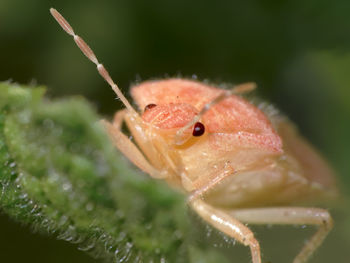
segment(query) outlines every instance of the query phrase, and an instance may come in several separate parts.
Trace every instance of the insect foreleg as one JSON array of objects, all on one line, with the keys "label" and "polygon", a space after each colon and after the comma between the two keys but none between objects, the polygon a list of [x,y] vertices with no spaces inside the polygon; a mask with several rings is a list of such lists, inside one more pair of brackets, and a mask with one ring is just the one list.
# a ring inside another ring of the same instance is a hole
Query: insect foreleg
[{"label": "insect foreleg", "polygon": [[220,231],[233,238],[241,243],[246,246],[250,247],[252,258],[253,263],[261,263],[260,248],[259,242],[255,239],[254,235],[250,229],[231,215],[224,211],[213,207],[201,200],[202,199],[196,198],[198,199],[192,199],[189,204],[202,218],[214,227]]},{"label": "insect foreleg", "polygon": [[168,175],[166,171],[160,171],[152,166],[146,159],[140,150],[136,146],[121,130],[121,125],[124,119],[124,117],[127,112],[126,110],[122,110],[117,113],[112,124],[104,120],[101,121],[106,128],[112,140],[115,145],[133,164],[139,168],[144,172],[155,178],[159,179],[166,178]]},{"label": "insect foreleg", "polygon": [[315,225],[320,226],[318,230],[304,246],[292,263],[301,263],[306,262],[315,250],[320,246],[327,235],[332,228],[333,224],[332,218],[327,210],[316,208],[290,207],[282,207],[280,208],[264,208],[242,209],[230,211],[229,214],[245,223],[254,224],[275,224],[284,225],[288,224],[295,225]]}]

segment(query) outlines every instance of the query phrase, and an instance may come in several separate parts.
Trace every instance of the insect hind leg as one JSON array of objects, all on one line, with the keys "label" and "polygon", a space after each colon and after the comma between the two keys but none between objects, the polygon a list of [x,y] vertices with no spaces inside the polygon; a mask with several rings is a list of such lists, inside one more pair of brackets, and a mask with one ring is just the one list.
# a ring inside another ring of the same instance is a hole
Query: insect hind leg
[{"label": "insect hind leg", "polygon": [[264,224],[295,225],[314,225],[319,226],[318,230],[307,242],[299,253],[294,259],[293,263],[304,263],[310,258],[313,253],[322,243],[333,226],[333,219],[327,210],[316,208],[294,207],[273,207],[271,208],[262,208],[240,209],[230,211],[229,214],[245,223],[252,224]]}]

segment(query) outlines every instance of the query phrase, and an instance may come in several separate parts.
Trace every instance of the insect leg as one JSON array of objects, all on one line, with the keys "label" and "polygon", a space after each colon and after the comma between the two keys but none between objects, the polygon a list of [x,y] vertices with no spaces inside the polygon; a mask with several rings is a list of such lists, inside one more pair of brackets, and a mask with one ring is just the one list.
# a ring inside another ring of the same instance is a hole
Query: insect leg
[{"label": "insect leg", "polygon": [[229,236],[235,239],[244,245],[250,247],[252,258],[253,263],[261,263],[260,247],[259,242],[255,239],[254,235],[250,229],[242,223],[226,212],[222,210],[213,207],[206,203],[200,199],[192,199],[189,204],[202,218],[214,227]]},{"label": "insect leg", "polygon": [[321,244],[333,226],[333,221],[331,216],[327,210],[316,208],[290,207],[283,207],[279,208],[265,208],[243,209],[230,211],[229,214],[245,223],[256,224],[275,224],[284,225],[288,224],[295,225],[315,225],[320,226],[318,230],[304,246],[298,255],[294,259],[293,263],[302,263],[307,261],[312,254]]},{"label": "insect leg", "polygon": [[166,178],[168,175],[166,171],[160,171],[154,168],[146,159],[140,150],[136,146],[121,130],[121,124],[127,111],[123,110],[117,113],[114,120],[114,123],[112,124],[104,120],[101,121],[106,128],[113,142],[118,149],[136,166],[146,173],[155,178]]},{"label": "insect leg", "polygon": [[231,176],[237,173],[237,172],[233,167],[228,164],[227,164],[222,170],[215,174],[211,176],[204,177],[200,177],[196,180],[192,182],[190,188],[195,190],[191,195],[188,200],[196,199],[202,196],[216,185],[219,183],[228,176]]}]

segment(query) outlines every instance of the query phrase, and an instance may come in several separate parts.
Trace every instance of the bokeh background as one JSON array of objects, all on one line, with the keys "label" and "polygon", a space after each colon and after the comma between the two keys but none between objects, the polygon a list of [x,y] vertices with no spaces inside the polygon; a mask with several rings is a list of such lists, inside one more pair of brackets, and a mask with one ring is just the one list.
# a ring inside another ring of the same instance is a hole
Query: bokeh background
[{"label": "bokeh background", "polygon": [[[144,80],[174,76],[203,79],[219,83],[238,83],[246,81],[258,82],[260,96],[273,103],[295,122],[306,137],[317,147],[333,166],[337,173],[343,197],[347,196],[350,190],[350,18],[350,0],[291,0],[287,1],[257,0],[238,1],[132,0],[99,1],[37,0],[0,0],[0,80],[10,80],[21,83],[47,85],[48,96],[52,98],[76,95],[87,97],[101,115],[110,116],[121,106],[110,89],[97,73],[94,66],[81,54],[70,37],[63,32],[49,14],[49,7],[55,7],[70,21],[77,33],[89,43],[121,88],[128,94],[128,87],[133,83]],[[90,262],[95,262],[69,244],[36,234],[32,234],[29,227],[19,225],[1,213],[0,218],[0,262]],[[336,262],[347,262],[346,255],[337,253]],[[349,240],[340,242],[345,249]],[[343,204],[342,210],[347,212],[350,208]],[[338,231],[344,226],[335,224]]]}]

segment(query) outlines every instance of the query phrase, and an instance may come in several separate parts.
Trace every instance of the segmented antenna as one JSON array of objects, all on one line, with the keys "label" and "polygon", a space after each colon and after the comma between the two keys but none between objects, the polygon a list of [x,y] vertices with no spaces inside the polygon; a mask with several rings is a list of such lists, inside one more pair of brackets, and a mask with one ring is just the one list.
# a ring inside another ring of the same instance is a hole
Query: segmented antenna
[{"label": "segmented antenna", "polygon": [[75,34],[74,30],[61,14],[54,8],[50,8],[50,12],[51,14],[63,29],[65,31],[70,35],[73,36],[75,42],[79,48],[84,54],[87,58],[95,64],[100,75],[104,78],[126,107],[127,109],[137,115],[137,113],[122,93],[118,86],[114,82],[105,68],[98,60],[96,56],[92,50],[85,42],[82,38]]},{"label": "segmented antenna", "polygon": [[247,83],[246,83],[235,86],[233,89],[224,91],[223,93],[209,103],[205,104],[201,111],[189,122],[183,127],[177,131],[176,135],[175,136],[175,144],[180,145],[181,145],[187,141],[182,139],[182,137],[183,133],[188,129],[198,122],[203,115],[213,106],[219,103],[226,98],[232,95],[241,94],[249,92],[255,89],[256,87],[256,83],[251,82]]}]

